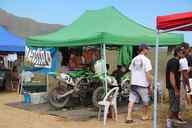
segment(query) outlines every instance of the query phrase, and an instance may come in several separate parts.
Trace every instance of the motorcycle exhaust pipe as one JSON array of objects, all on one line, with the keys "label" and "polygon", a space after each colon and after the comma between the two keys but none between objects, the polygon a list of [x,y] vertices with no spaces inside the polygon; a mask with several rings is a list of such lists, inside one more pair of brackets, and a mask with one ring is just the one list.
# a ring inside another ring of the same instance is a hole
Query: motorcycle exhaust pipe
[{"label": "motorcycle exhaust pipe", "polygon": [[73,93],[75,90],[71,90],[62,95],[57,95],[57,98],[60,99],[65,97]]}]

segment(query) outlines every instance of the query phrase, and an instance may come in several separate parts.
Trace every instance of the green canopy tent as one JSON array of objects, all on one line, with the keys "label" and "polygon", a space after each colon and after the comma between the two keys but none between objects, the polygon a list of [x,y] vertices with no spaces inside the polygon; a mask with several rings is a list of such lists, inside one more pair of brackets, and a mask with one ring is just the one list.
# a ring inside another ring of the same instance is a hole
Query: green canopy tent
[{"label": "green canopy tent", "polygon": [[[142,42],[144,42],[151,46],[155,46],[156,34],[154,30],[145,27],[139,24],[128,18],[121,13],[113,7],[108,7],[103,9],[92,11],[88,10],[81,16],[71,24],[55,32],[44,35],[28,37],[26,41],[26,45],[30,47],[65,47],[78,46],[99,45],[103,45],[103,50],[105,78],[106,78],[106,65],[105,67],[106,62],[105,49],[106,45],[114,45],[118,46],[127,45],[137,45]],[[179,34],[166,33],[160,36],[159,45],[161,46],[176,45],[183,41],[183,35]],[[107,91],[107,85],[106,88]],[[105,83],[106,85],[106,80]]]},{"label": "green canopy tent", "polygon": [[[148,45],[155,46],[156,34],[154,30],[145,27],[137,23],[123,15],[119,11],[112,7],[102,9],[93,11],[87,11],[70,25],[63,28],[55,32],[45,35],[35,36],[27,38],[27,46],[44,47],[55,47],[76,46],[80,46],[100,44],[113,45],[138,45],[138,43],[143,42],[147,43]],[[175,45],[180,43],[183,39],[183,35],[179,34],[166,33],[161,35],[159,46]]]}]

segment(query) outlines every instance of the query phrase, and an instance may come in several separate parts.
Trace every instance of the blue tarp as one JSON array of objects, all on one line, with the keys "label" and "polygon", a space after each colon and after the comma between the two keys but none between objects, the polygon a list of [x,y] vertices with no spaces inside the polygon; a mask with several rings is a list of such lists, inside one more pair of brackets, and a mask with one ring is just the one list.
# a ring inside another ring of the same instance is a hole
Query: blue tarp
[{"label": "blue tarp", "polygon": [[25,43],[24,39],[21,38],[7,31],[4,27],[0,26],[0,52],[25,52]]}]

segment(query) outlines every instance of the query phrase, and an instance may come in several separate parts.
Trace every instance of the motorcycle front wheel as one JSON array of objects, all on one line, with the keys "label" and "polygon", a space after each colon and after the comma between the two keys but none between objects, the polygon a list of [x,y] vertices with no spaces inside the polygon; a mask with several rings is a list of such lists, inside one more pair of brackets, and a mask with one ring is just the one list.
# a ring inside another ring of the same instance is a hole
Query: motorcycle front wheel
[{"label": "motorcycle front wheel", "polygon": [[55,88],[50,92],[48,99],[49,99],[49,103],[54,107],[57,109],[62,109],[60,108],[66,107],[70,99],[71,95],[68,95],[64,97],[60,98],[58,98],[58,95],[62,95],[69,91],[70,90],[63,86],[59,86]]},{"label": "motorcycle front wheel", "polygon": [[124,98],[128,98],[129,97],[130,89],[130,85],[131,87],[130,82],[130,80],[126,80],[128,79],[124,80],[123,80],[121,84],[121,90],[120,88],[121,96]]},{"label": "motorcycle front wheel", "polygon": [[92,98],[92,102],[94,107],[99,108],[98,102],[102,100],[103,100],[103,99],[105,96],[105,91],[104,87],[101,86],[97,88],[96,89],[93,93]]}]

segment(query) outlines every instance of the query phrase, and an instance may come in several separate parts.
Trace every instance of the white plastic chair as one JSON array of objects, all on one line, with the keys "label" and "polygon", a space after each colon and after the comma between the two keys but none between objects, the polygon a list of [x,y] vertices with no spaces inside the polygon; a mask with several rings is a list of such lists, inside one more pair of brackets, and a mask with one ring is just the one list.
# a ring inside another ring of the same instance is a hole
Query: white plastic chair
[{"label": "white plastic chair", "polygon": [[101,107],[104,106],[104,125],[106,125],[107,116],[109,109],[110,106],[112,106],[114,110],[115,114],[115,120],[117,120],[117,98],[119,87],[115,87],[110,90],[109,91],[106,95],[103,100],[98,102],[99,106],[98,119],[99,121],[100,119],[101,111]]}]

